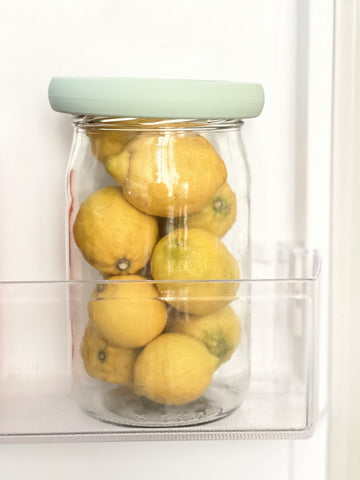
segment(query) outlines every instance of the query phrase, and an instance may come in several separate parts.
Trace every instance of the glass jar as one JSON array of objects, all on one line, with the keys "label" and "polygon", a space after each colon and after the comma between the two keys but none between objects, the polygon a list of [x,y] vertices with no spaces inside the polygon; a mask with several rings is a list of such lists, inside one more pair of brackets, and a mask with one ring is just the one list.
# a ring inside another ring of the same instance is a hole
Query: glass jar
[{"label": "glass jar", "polygon": [[[80,405],[95,417],[118,424],[154,427],[194,425],[218,419],[234,411],[245,397],[250,375],[249,335],[250,331],[249,291],[241,279],[250,278],[249,187],[249,171],[241,135],[242,117],[259,115],[263,104],[262,88],[258,85],[215,82],[169,81],[112,79],[116,88],[104,89],[110,79],[54,79],[50,86],[50,100],[54,109],[74,114],[75,134],[67,174],[68,223],[67,236],[68,280],[82,282],[69,284],[68,302],[73,344],[74,391]],[[238,113],[228,120],[230,107]]]}]

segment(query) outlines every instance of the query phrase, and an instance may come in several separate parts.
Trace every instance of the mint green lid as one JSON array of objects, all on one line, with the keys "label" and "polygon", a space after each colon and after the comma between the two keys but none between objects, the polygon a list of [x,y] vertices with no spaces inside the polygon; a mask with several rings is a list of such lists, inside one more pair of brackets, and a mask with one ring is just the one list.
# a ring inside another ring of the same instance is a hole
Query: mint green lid
[{"label": "mint green lid", "polygon": [[101,78],[80,77],[75,78],[56,77],[51,80],[49,87],[49,98],[51,106],[56,111],[74,114],[98,115],[102,116],[201,119],[233,118],[238,119],[256,117],[261,113],[264,103],[264,93],[261,84],[231,82],[225,81],[161,79],[126,78],[107,77]]}]

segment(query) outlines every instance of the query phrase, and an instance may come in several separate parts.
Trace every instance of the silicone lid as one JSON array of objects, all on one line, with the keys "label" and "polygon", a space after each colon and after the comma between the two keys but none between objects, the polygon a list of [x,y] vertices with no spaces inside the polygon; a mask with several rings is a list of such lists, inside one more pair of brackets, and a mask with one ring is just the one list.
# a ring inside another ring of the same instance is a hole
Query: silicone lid
[{"label": "silicone lid", "polygon": [[264,93],[261,84],[231,82],[225,81],[157,79],[104,77],[100,78],[80,77],[74,78],[56,77],[51,80],[49,87],[49,98],[51,106],[56,111],[74,114],[81,114],[107,116],[203,119],[233,118],[238,119],[256,117],[261,113],[264,103]]}]

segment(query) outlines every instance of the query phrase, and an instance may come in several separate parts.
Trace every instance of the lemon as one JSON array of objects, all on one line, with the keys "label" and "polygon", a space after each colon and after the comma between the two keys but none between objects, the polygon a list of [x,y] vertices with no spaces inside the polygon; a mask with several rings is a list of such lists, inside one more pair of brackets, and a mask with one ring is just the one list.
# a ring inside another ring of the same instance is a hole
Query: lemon
[{"label": "lemon", "polygon": [[241,326],[238,317],[230,306],[227,306],[221,310],[208,315],[200,316],[190,315],[173,310],[168,322],[166,332],[178,332],[190,335],[202,341],[208,349],[210,353],[219,358],[222,363],[230,359],[234,351],[240,342],[241,334]]},{"label": "lemon", "polygon": [[202,228],[216,235],[221,238],[231,227],[235,221],[237,213],[236,202],[236,195],[231,189],[228,183],[226,183],[216,191],[208,204],[200,211],[193,214],[188,217],[187,222],[188,227],[198,228]]},{"label": "lemon", "polygon": [[102,189],[89,196],[81,205],[74,224],[73,231],[75,241],[85,258],[90,264],[101,272],[112,275],[121,274],[130,274],[135,273],[145,266],[149,260],[158,235],[158,228],[156,219],[137,210],[125,200],[119,187],[111,186]]},{"label": "lemon", "polygon": [[143,133],[131,140],[120,154],[112,157],[106,162],[106,169],[123,188],[124,197],[133,205],[140,210],[146,213],[163,217],[174,217],[187,215],[199,210],[208,203],[217,189],[226,181],[227,175],[225,164],[212,145],[203,136],[192,134],[166,133],[158,135]]},{"label": "lemon", "polygon": [[214,372],[219,364],[219,360],[211,354],[199,340],[181,333],[167,333],[160,336],[146,346],[137,359],[134,370],[134,390],[138,395],[142,395],[158,403],[170,405],[179,405],[194,401],[203,394],[210,384]]},{"label": "lemon", "polygon": [[167,317],[167,309],[165,303],[157,299],[159,293],[153,284],[146,282],[145,278],[138,275],[109,277],[109,280],[113,280],[119,283],[99,284],[91,296],[95,299],[89,302],[88,309],[90,318],[103,337],[110,342],[125,348],[137,348],[143,346],[161,334],[166,325]]},{"label": "lemon", "polygon": [[191,215],[184,217],[163,218],[159,217],[159,229],[162,236],[177,228],[202,228],[216,235],[221,239],[234,223],[236,219],[237,213],[236,196],[227,182],[216,191],[208,204],[203,207],[200,211],[196,212]]},{"label": "lemon", "polygon": [[135,362],[140,350],[129,349],[125,349],[110,343],[101,337],[95,327],[90,324],[86,328],[82,342],[81,353],[85,369],[90,376],[99,380],[124,385],[131,384],[133,379],[133,371]]},{"label": "lemon", "polygon": [[93,154],[103,165],[109,157],[120,154],[123,150],[126,144],[135,136],[134,132],[115,130],[97,129],[92,129],[88,130],[87,134],[90,140]]},{"label": "lemon", "polygon": [[166,121],[163,119],[138,118],[128,119],[123,118],[122,121],[118,121],[114,120],[111,124],[100,128],[94,127],[88,129],[86,133],[91,143],[91,148],[94,155],[101,163],[105,164],[110,157],[120,154],[122,152],[129,141],[134,138],[138,133],[134,130],[125,131],[125,128],[136,128],[143,129],[154,128],[178,127],[182,125],[189,127],[191,124],[174,123],[174,121]]},{"label": "lemon", "polygon": [[[172,306],[181,311],[198,315],[205,315],[221,309],[233,300],[238,288],[238,282],[222,281],[240,279],[239,265],[235,259],[218,237],[202,229],[191,228],[189,229],[178,229],[171,232],[160,240],[154,249],[151,261],[151,267],[152,275],[155,280],[189,280],[189,282],[157,282],[157,286],[163,298]],[[208,280],[219,280],[212,282]]]}]

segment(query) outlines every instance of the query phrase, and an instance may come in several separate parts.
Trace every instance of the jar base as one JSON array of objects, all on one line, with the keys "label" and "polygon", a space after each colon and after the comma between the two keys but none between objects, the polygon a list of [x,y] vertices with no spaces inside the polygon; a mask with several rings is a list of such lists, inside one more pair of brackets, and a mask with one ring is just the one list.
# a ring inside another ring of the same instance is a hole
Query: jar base
[{"label": "jar base", "polygon": [[[103,393],[101,398],[93,399],[91,407],[87,406],[82,407],[88,414],[104,422],[122,426],[152,428],[164,428],[194,426],[215,421],[228,415],[238,408],[240,404],[238,393],[234,402],[234,392],[224,392],[224,387],[211,386],[199,399],[184,405],[165,405],[154,402],[146,398],[135,395],[131,389],[124,387],[116,387]],[[224,403],[225,397],[227,401]]]}]

